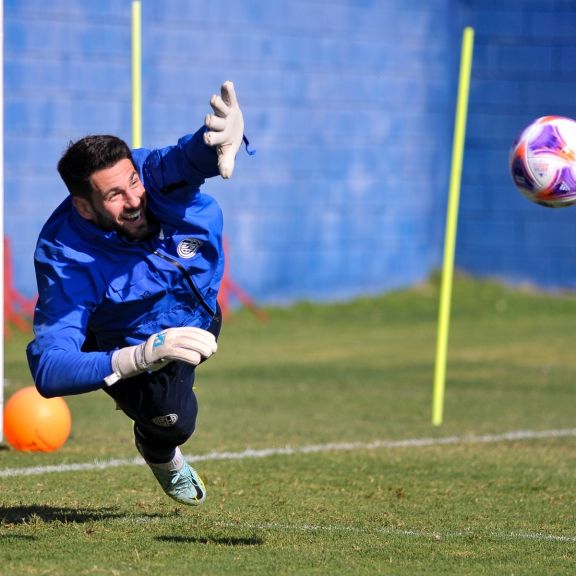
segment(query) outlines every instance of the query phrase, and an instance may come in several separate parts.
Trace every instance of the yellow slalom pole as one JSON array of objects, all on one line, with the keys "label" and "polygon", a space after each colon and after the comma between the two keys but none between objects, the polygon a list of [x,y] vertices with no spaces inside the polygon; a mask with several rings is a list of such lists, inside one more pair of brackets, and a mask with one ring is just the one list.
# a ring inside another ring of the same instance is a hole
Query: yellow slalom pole
[{"label": "yellow slalom pole", "polygon": [[142,145],[142,93],[141,86],[142,76],[141,72],[142,60],[142,41],[141,0],[132,0],[131,37],[131,54],[132,76],[132,148],[140,148]]},{"label": "yellow slalom pole", "polygon": [[463,158],[465,139],[470,79],[471,74],[474,34],[474,28],[466,27],[463,32],[457,104],[453,142],[452,160],[446,223],[443,267],[440,298],[436,355],[432,415],[432,424],[437,426],[442,424],[444,403],[447,353],[455,250]]}]

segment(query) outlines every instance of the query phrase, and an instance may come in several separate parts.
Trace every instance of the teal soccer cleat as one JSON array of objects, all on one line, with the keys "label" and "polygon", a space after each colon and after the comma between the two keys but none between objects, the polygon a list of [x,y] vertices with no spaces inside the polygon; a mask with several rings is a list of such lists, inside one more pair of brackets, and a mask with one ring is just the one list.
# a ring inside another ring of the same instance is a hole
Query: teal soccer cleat
[{"label": "teal soccer cleat", "polygon": [[166,494],[181,504],[196,506],[203,503],[206,496],[206,492],[204,484],[200,477],[194,469],[185,462],[179,470],[165,470],[151,465],[150,468]]},{"label": "teal soccer cleat", "polygon": [[[206,497],[206,492],[204,484],[202,480],[198,474],[184,459],[179,448],[177,446],[173,459],[167,463],[161,464],[156,464],[148,461],[144,458],[146,463],[149,467],[167,495],[182,504],[196,506],[202,504]],[[141,455],[144,457],[144,452],[142,447],[137,440],[136,446]]]}]

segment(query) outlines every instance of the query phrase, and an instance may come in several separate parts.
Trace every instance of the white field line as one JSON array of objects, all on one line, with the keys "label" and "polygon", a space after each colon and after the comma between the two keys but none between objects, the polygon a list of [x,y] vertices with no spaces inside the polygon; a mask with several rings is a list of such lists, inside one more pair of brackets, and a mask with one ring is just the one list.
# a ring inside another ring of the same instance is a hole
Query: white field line
[{"label": "white field line", "polygon": [[[215,522],[214,526],[230,529],[243,530],[255,532],[295,532],[342,533],[369,534],[387,536],[402,536],[406,537],[430,539],[438,541],[450,539],[462,539],[471,540],[480,538],[484,539],[520,541],[525,540],[560,543],[576,543],[576,536],[570,535],[549,534],[541,532],[530,532],[476,531],[472,530],[452,531],[437,531],[395,528],[391,527],[379,527],[369,528],[345,525],[323,525],[268,523]],[[124,517],[117,519],[118,522],[132,524],[143,524],[164,522],[162,517]]]},{"label": "white field line", "polygon": [[[576,429],[561,429],[557,430],[534,431],[524,430],[508,432],[500,434],[482,435],[453,436],[434,438],[421,438],[398,440],[377,440],[370,442],[331,443],[294,447],[284,447],[261,449],[250,449],[234,452],[213,452],[201,455],[195,455],[187,457],[188,462],[235,460],[263,458],[274,456],[289,456],[303,454],[345,451],[408,448],[429,447],[447,445],[478,444],[570,437],[576,436]],[[144,465],[144,460],[139,457],[129,459],[116,459],[78,463],[18,468],[9,468],[0,470],[0,478],[16,477],[57,473],[98,470],[126,466]]]},{"label": "white field line", "polygon": [[222,522],[216,524],[225,528],[235,528],[259,531],[281,531],[304,532],[351,532],[356,533],[390,535],[427,538],[437,540],[456,538],[472,539],[480,537],[487,537],[499,540],[524,540],[545,541],[565,543],[576,543],[576,536],[547,534],[538,532],[502,532],[492,531],[485,533],[477,533],[473,531],[451,531],[445,532],[403,529],[387,527],[383,527],[371,529],[349,526],[327,525],[298,525],[271,523],[257,524],[226,523]]},{"label": "white field line", "polygon": [[[254,532],[328,532],[346,534],[372,534],[378,536],[405,536],[409,538],[421,538],[438,541],[453,539],[473,540],[482,539],[522,541],[520,540],[533,540],[537,542],[556,542],[560,544],[576,544],[576,536],[561,534],[547,534],[543,532],[506,532],[494,530],[485,531],[467,530],[411,530],[407,528],[394,528],[390,526],[383,526],[371,528],[338,524],[283,524],[276,522],[266,522],[261,524],[236,522],[215,522],[213,526],[234,530],[242,530]],[[118,518],[117,522],[125,524],[159,524],[165,520],[161,517],[138,516],[134,518],[126,517]]]}]

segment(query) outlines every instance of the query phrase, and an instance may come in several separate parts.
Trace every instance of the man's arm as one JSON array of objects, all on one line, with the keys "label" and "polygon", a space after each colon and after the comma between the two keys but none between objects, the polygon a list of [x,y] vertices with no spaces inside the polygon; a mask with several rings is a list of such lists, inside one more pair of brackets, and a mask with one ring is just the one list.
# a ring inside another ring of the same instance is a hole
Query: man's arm
[{"label": "man's arm", "polygon": [[82,352],[55,346],[43,348],[41,339],[36,339],[28,345],[27,354],[29,364],[37,389],[43,396],[48,398],[52,397],[79,394],[102,388],[106,374],[111,371],[111,354],[102,352]]},{"label": "man's arm", "polygon": [[222,85],[220,95],[213,95],[210,101],[214,113],[206,116],[205,125],[193,134],[182,137],[175,146],[171,146],[151,151],[142,149],[133,151],[135,162],[142,167],[144,183],[147,188],[152,187],[161,192],[168,193],[175,189],[187,186],[197,189],[209,178],[219,174],[224,178],[229,178],[233,173],[236,155],[242,143],[244,134],[244,125],[243,116],[237,100],[233,83],[228,81]]},{"label": "man's arm", "polygon": [[131,377],[148,370],[155,370],[176,359],[196,366],[216,352],[217,346],[214,334],[196,327],[181,327],[169,328],[151,336],[143,343],[113,350],[92,352],[84,351],[90,316],[96,309],[105,286],[99,284],[99,276],[90,274],[89,269],[64,256],[61,249],[49,248],[41,242],[36,254],[36,270],[40,297],[35,311],[34,324],[35,338],[27,348],[28,362],[38,391],[45,397],[63,396],[88,392],[112,385],[121,379]]},{"label": "man's arm", "polygon": [[32,375],[39,392],[46,397],[58,396],[88,392],[102,387],[104,378],[111,370],[111,352],[83,352],[82,348],[86,339],[88,321],[90,312],[98,298],[96,280],[89,275],[85,267],[79,266],[65,256],[63,250],[41,240],[35,256],[36,275],[38,284],[39,300],[36,307],[34,319],[35,339],[27,346],[27,356]]},{"label": "man's arm", "polygon": [[140,149],[133,151],[133,157],[136,164],[140,169],[144,185],[147,191],[155,190],[163,194],[169,194],[175,190],[186,187],[197,191],[207,179],[218,175],[218,157],[215,149],[206,145],[203,136],[207,128],[203,127],[193,134],[187,135],[179,139],[176,145],[153,150]]},{"label": "man's arm", "polygon": [[183,361],[195,366],[212,355],[217,351],[216,339],[212,333],[196,327],[180,327],[170,328],[151,336],[142,344],[120,348],[110,352],[82,352],[81,347],[85,339],[86,330],[71,319],[85,316],[80,307],[75,307],[57,321],[42,324],[39,318],[47,319],[40,303],[37,308],[35,326],[37,334],[35,340],[28,345],[27,352],[30,368],[37,388],[44,397],[64,396],[88,392],[112,385],[122,379],[131,377],[148,370],[155,370],[174,360]]}]

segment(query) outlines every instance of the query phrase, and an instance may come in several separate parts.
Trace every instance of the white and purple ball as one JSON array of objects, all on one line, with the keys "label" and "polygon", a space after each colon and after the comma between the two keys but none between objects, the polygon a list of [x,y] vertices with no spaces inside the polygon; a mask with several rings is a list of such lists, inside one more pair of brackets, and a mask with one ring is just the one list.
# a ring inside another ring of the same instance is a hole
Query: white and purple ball
[{"label": "white and purple ball", "polygon": [[567,207],[576,203],[576,121],[561,116],[546,116],[537,119],[524,129],[515,141],[511,149],[509,160],[510,169],[513,181],[521,193],[531,201],[543,206],[555,208]]}]

